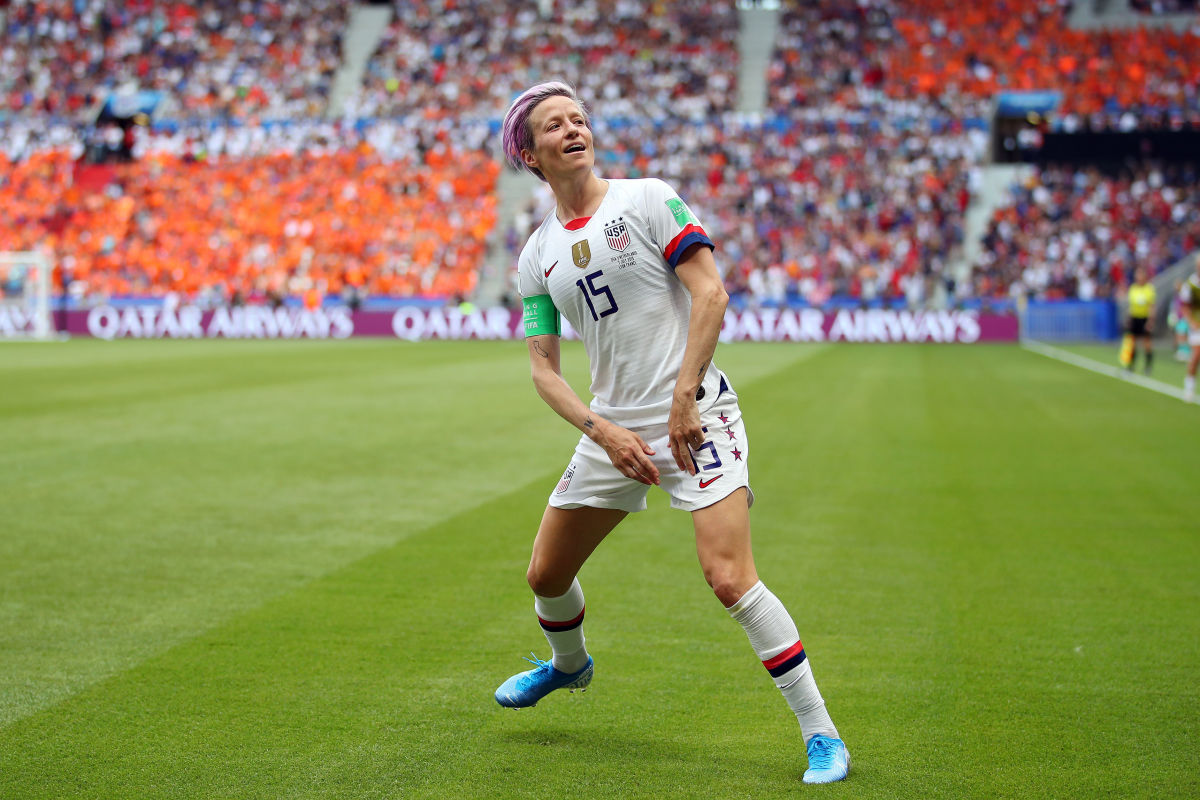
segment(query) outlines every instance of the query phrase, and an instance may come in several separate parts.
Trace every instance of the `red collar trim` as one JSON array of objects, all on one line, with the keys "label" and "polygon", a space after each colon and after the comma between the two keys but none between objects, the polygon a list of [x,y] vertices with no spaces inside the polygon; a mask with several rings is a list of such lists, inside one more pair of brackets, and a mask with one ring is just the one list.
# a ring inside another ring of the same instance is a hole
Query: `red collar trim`
[{"label": "red collar trim", "polygon": [[591,216],[574,219],[564,224],[565,228],[570,231],[576,231],[584,227],[590,220]]}]

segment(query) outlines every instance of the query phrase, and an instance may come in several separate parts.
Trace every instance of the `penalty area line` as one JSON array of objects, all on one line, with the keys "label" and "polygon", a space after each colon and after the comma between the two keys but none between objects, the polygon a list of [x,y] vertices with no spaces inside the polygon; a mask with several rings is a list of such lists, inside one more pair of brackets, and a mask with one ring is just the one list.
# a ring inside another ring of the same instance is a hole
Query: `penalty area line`
[{"label": "penalty area line", "polygon": [[1024,339],[1020,342],[1022,348],[1049,358],[1130,383],[1181,400],[1183,399],[1183,390],[1160,381],[1131,372],[1118,366],[1110,365],[1033,340]]}]

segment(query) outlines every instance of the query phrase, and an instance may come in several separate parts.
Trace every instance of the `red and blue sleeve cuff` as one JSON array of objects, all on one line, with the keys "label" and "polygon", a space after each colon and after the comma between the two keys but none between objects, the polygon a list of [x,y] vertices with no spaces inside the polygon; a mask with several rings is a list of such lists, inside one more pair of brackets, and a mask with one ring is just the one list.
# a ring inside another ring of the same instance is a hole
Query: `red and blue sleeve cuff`
[{"label": "red and blue sleeve cuff", "polygon": [[668,244],[664,250],[663,254],[673,270],[677,267],[680,257],[694,244],[700,244],[714,250],[715,246],[704,230],[699,225],[689,224]]}]

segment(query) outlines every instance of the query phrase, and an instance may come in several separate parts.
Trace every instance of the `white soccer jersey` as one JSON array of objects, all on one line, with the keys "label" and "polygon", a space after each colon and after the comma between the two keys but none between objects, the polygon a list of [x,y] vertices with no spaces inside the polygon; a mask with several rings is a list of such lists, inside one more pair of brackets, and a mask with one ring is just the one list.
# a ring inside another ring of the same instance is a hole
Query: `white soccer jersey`
[{"label": "white soccer jersey", "polygon": [[1200,347],[1200,277],[1192,273],[1180,289],[1180,299],[1183,301],[1188,322],[1188,343],[1190,347]]},{"label": "white soccer jersey", "polygon": [[[688,292],[673,272],[682,253],[694,243],[714,247],[698,220],[669,185],[658,179],[609,180],[605,197],[593,216],[563,225],[552,211],[529,239],[519,258],[518,289],[523,298],[546,294],[584,341],[591,368],[592,410],[625,428],[664,423],[669,415],[674,388],[686,346],[691,300]],[[715,402],[725,379],[711,363],[698,394],[701,412]]]},{"label": "white soccer jersey", "polygon": [[1183,284],[1180,290],[1180,298],[1184,304],[1187,312],[1191,318],[1192,326],[1200,326],[1200,277],[1193,273]]}]

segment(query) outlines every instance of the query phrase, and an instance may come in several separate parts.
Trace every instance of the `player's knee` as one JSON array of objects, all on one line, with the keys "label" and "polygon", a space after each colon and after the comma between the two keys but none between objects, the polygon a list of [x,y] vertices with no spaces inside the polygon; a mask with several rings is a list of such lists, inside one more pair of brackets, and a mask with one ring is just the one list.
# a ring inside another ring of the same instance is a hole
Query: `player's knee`
[{"label": "player's knee", "polygon": [[737,569],[735,565],[723,565],[705,570],[705,577],[717,598],[728,608],[737,603],[741,598],[755,583],[757,578],[743,570]]},{"label": "player's knee", "polygon": [[528,585],[535,594],[544,597],[558,597],[566,593],[570,588],[574,576],[564,576],[547,569],[537,561],[532,561],[528,569],[526,577]]}]

